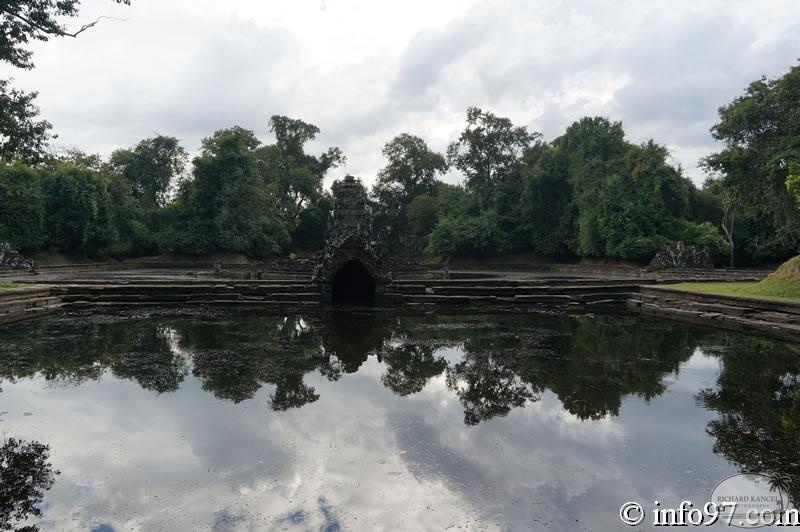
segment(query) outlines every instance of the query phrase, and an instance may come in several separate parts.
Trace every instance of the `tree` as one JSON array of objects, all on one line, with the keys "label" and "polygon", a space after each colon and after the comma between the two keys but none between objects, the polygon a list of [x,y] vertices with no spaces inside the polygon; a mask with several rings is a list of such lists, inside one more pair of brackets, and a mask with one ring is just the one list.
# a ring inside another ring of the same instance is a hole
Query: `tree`
[{"label": "tree", "polygon": [[567,178],[571,191],[571,204],[562,209],[563,214],[569,218],[559,222],[559,226],[572,226],[571,234],[567,241],[572,252],[581,256],[601,256],[605,254],[604,243],[600,241],[595,222],[598,212],[597,198],[605,184],[608,176],[624,172],[624,156],[630,145],[624,139],[624,131],[620,122],[612,122],[603,117],[585,117],[569,126],[564,134],[552,142],[556,160],[551,163],[550,171]]},{"label": "tree", "polygon": [[445,159],[442,155],[431,150],[422,138],[405,133],[399,135],[384,145],[382,152],[387,161],[387,165],[378,172],[378,185],[399,187],[400,194],[408,201],[420,194],[432,194],[436,181],[437,175],[443,174],[448,168]]},{"label": "tree", "polygon": [[[403,132],[383,146],[383,153],[387,160],[387,165],[378,172],[378,179],[372,190],[371,194],[377,201],[375,212],[377,231],[385,247],[394,251],[409,244],[416,249],[423,234],[419,232],[419,226],[412,230],[411,242],[409,242],[408,221],[414,222],[408,210],[417,197],[424,195],[431,198],[436,194],[437,176],[447,171],[447,163],[442,155],[431,151],[423,139]],[[430,207],[425,210],[430,214]],[[425,220],[431,220],[429,215]]]},{"label": "tree", "polygon": [[433,230],[438,220],[438,215],[436,198],[427,194],[423,194],[415,197],[409,204],[406,211],[406,218],[405,222],[407,243],[406,241],[406,246],[410,248],[415,255],[426,248],[429,233]]},{"label": "tree", "polygon": [[32,168],[19,163],[11,165],[0,163],[0,241],[9,243],[15,248],[26,252],[38,249],[46,242],[47,238],[44,222],[45,209],[39,172]]},{"label": "tree", "polygon": [[155,137],[142,140],[132,149],[115,150],[111,155],[109,164],[112,170],[125,177],[130,183],[132,194],[143,202],[144,206],[148,208],[155,208],[163,205],[167,202],[171,185],[184,170],[187,156],[186,152],[180,145],[177,138],[159,135]]},{"label": "tree", "polygon": [[713,136],[725,144],[724,149],[703,159],[707,170],[720,176],[722,188],[732,195],[737,204],[749,208],[767,207],[772,214],[776,231],[795,248],[800,244],[800,215],[786,186],[792,168],[800,163],[800,92],[800,66],[794,66],[782,77],[770,80],[763,78],[750,84],[743,95],[719,109],[720,121],[710,129]]},{"label": "tree", "polygon": [[102,174],[89,169],[77,167],[64,163],[59,163],[52,171],[45,174],[43,179],[47,232],[51,245],[64,253],[79,253],[85,256],[99,254],[118,243],[118,235],[115,225],[108,178]]},{"label": "tree", "polygon": [[163,250],[196,254],[225,251],[261,258],[280,252],[290,241],[286,225],[279,217],[279,212],[273,208],[277,201],[277,190],[266,183],[259,173],[256,151],[260,144],[253,132],[237,126],[229,129],[217,131],[214,135],[203,140],[201,154],[194,159],[194,179],[183,182],[179,190],[177,201],[170,209],[171,227],[160,236]]},{"label": "tree", "polygon": [[[602,117],[585,117],[571,125],[564,134],[549,145],[535,144],[522,157],[523,208],[521,218],[528,229],[532,248],[539,253],[562,255],[568,253],[586,257],[612,257],[642,261],[648,260],[657,252],[678,240],[708,248],[717,254],[723,246],[719,232],[702,217],[699,192],[689,180],[667,162],[668,150],[652,141],[637,146],[625,140],[622,124]],[[702,201],[709,201],[708,195],[702,195]]]},{"label": "tree", "polygon": [[450,144],[447,151],[448,162],[462,172],[465,176],[467,189],[477,194],[481,210],[490,209],[494,204],[496,187],[501,180],[505,179],[523,152],[541,135],[537,133],[529,133],[526,127],[515,127],[508,118],[499,117],[489,112],[485,112],[475,106],[467,109],[467,126],[460,135],[458,141]]},{"label": "tree", "polygon": [[522,208],[520,228],[527,234],[529,248],[537,253],[550,256],[569,255],[574,247],[575,206],[572,191],[566,169],[560,162],[559,154],[554,146],[538,142],[526,152],[522,159],[521,209]]},{"label": "tree", "polygon": [[734,190],[730,190],[725,187],[720,179],[708,179],[704,185],[707,190],[712,191],[719,197],[722,208],[719,218],[721,228],[726,240],[729,250],[729,265],[732,269],[735,265],[736,243],[736,224],[737,210],[736,199],[737,195]]},{"label": "tree", "polygon": [[[77,17],[79,13],[80,0],[4,0],[0,5],[0,61],[6,61],[18,68],[33,69],[32,52],[26,48],[33,41],[47,41],[52,37],[76,37],[83,32],[96,25],[98,21],[85,24],[72,32],[59,19],[66,17]],[[113,0],[117,3],[130,5],[130,0]]]},{"label": "tree", "polygon": [[276,144],[260,147],[256,152],[260,171],[265,181],[277,190],[280,208],[289,229],[293,231],[298,229],[304,211],[314,206],[322,197],[322,182],[328,171],[345,163],[346,159],[339,148],[332,147],[318,157],[305,153],[305,145],[315,139],[320,130],[317,126],[300,120],[274,114],[270,120],[270,129],[276,137]]},{"label": "tree", "polygon": [[270,131],[275,134],[278,148],[287,156],[301,157],[305,155],[304,151],[304,147],[306,143],[315,139],[320,130],[317,126],[305,122],[301,120],[279,115],[273,115],[270,119]]},{"label": "tree", "polygon": [[9,80],[0,79],[0,162],[18,159],[34,162],[38,160],[51,137],[49,132],[53,125],[45,120],[39,120],[39,108],[33,103],[38,94],[34,92],[27,93],[10,87]]},{"label": "tree", "polygon": [[328,192],[323,192],[321,196],[312,204],[303,210],[298,217],[297,223],[292,233],[292,243],[295,249],[306,250],[315,250],[322,249],[325,244],[325,236],[326,226],[329,214],[333,207],[333,199]]}]

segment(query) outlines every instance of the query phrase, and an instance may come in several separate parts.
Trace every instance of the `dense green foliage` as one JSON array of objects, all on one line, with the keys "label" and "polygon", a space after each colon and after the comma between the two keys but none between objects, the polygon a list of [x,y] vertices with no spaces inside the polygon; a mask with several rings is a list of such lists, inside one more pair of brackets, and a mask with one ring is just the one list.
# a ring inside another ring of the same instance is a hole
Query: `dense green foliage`
[{"label": "dense green foliage", "polygon": [[[669,162],[667,149],[651,140],[640,145],[627,141],[621,124],[602,117],[583,117],[552,142],[504,117],[473,107],[467,109],[465,127],[444,155],[431,150],[423,139],[403,132],[382,149],[387,162],[372,189],[376,232],[381,250],[390,254],[479,255],[526,252],[561,258],[589,257],[644,261],[678,241],[708,249],[719,263],[759,263],[782,260],[796,252],[800,235],[800,66],[777,79],[755,81],[740,97],[720,109],[720,120],[710,133],[726,147],[702,161],[711,176],[701,191]],[[24,251],[53,250],[68,254],[130,256],[167,252],[194,254],[233,252],[261,258],[288,251],[320,249],[332,200],[322,183],[327,173],[346,161],[340,149],[332,148],[317,156],[306,153],[306,145],[320,133],[315,125],[284,116],[272,116],[269,125],[276,143],[263,146],[253,132],[237,127],[218,131],[203,141],[200,154],[193,159],[190,175],[185,174],[187,155],[176,138],[161,136],[145,139],[132,148],[115,151],[107,161],[75,151],[57,156],[45,153],[52,125],[39,117],[35,94],[12,89],[9,80],[0,80],[0,237]],[[79,15],[80,0],[12,0],[0,3],[0,61],[19,69],[33,69],[31,43],[57,37],[74,37],[97,24],[91,21],[70,32],[64,22]],[[438,178],[458,173],[463,185],[446,184]]]},{"label": "dense green foliage", "polygon": [[0,161],[8,161],[16,159],[31,160],[36,160],[43,151],[50,138],[51,123],[38,119],[39,109],[34,103],[37,93],[20,91],[11,87],[9,80],[0,79]]},{"label": "dense green foliage", "polygon": [[795,199],[797,190],[797,176],[800,172],[800,66],[794,66],[782,77],[772,80],[762,79],[752,83],[741,96],[719,110],[720,120],[712,129],[712,135],[724,143],[725,149],[706,158],[704,163],[713,174],[706,187],[719,195],[724,201],[724,230],[734,253],[733,259],[748,261],[760,261],[773,258],[785,258],[796,253],[800,238],[800,217]]},{"label": "dense green foliage", "polygon": [[266,207],[278,204],[278,189],[267,184],[258,170],[259,162],[256,156],[256,149],[260,144],[252,132],[238,127],[216,132],[213,136],[204,140],[201,154],[194,159],[194,179],[183,181],[171,213],[174,220],[162,241],[165,250],[186,253],[208,253],[216,251],[239,252],[258,258],[279,252],[289,241],[289,235],[276,209]]},{"label": "dense green foliage", "polygon": [[[486,255],[520,252],[571,259],[583,257],[647,262],[658,252],[678,241],[708,249],[719,263],[778,261],[796,250],[800,193],[800,154],[797,110],[800,106],[800,70],[796,67],[781,79],[753,83],[742,96],[720,110],[720,122],[711,131],[726,147],[703,161],[712,176],[700,190],[670,162],[667,149],[651,140],[639,145],[627,140],[621,123],[601,117],[583,117],[550,142],[507,119],[474,107],[467,110],[465,128],[443,155],[432,150],[421,137],[403,133],[382,148],[386,161],[371,191],[378,243],[389,254]],[[53,250],[69,254],[127,256],[161,253],[202,254],[231,251],[259,259],[293,251],[320,250],[332,199],[322,183],[329,171],[346,162],[342,151],[333,147],[317,156],[307,153],[306,147],[319,133],[318,127],[295,118],[274,115],[268,124],[276,142],[264,145],[253,132],[239,127],[221,130],[205,139],[187,174],[186,153],[176,138],[161,136],[145,139],[132,148],[115,151],[108,160],[74,151],[53,157],[34,144],[27,156],[18,151],[0,163],[0,237],[24,251]],[[440,178],[462,175],[462,185],[447,184]]]},{"label": "dense green foliage", "polygon": [[[516,128],[507,120],[490,115],[486,122],[502,124],[503,133],[476,134],[492,127],[475,127],[475,118],[482,112],[472,109],[468,113],[467,128],[462,135],[460,153],[451,147],[451,159],[468,177],[460,197],[451,194],[448,209],[430,235],[429,252],[446,255],[467,253],[490,254],[512,251],[532,251],[539,254],[557,256],[608,257],[644,261],[677,240],[707,248],[717,256],[724,252],[725,244],[715,225],[713,202],[667,162],[668,150],[651,141],[642,145],[634,145],[625,140],[622,125],[603,118],[585,118],[571,125],[563,136],[545,144],[522,128]],[[502,148],[508,149],[504,156],[491,155]],[[492,142],[499,142],[502,147],[486,148]],[[514,156],[513,149],[521,150],[520,157]]]},{"label": "dense green foliage", "polygon": [[401,134],[384,146],[383,153],[387,160],[387,165],[378,172],[377,181],[372,190],[372,194],[376,201],[375,215],[379,238],[385,252],[396,252],[402,249],[417,251],[425,247],[425,238],[435,224],[438,210],[434,197],[438,182],[436,178],[447,170],[447,164],[443,156],[430,150],[424,139],[408,134]]},{"label": "dense green foliage", "polygon": [[241,253],[254,258],[265,258],[294,248],[317,249],[322,246],[326,219],[331,206],[330,196],[323,190],[322,181],[327,172],[345,160],[339,148],[331,148],[318,157],[304,153],[304,144],[315,137],[319,129],[308,123],[276,115],[270,121],[277,143],[264,146],[251,131],[238,127],[221,130],[203,141],[200,154],[193,159],[191,176],[184,175],[186,154],[176,138],[160,136],[142,140],[135,147],[115,151],[107,162],[96,156],[75,152],[46,157],[34,165],[20,161],[0,164],[0,239],[26,252],[45,250],[84,256],[137,256],[160,253],[203,254],[217,252]]}]

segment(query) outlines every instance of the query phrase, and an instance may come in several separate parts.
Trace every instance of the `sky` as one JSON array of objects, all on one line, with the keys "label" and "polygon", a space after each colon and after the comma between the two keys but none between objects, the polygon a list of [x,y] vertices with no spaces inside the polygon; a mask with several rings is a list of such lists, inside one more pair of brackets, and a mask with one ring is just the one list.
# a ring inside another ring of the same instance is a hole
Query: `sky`
[{"label": "sky", "polygon": [[[350,172],[370,185],[384,162],[381,146],[403,131],[423,137],[433,149],[443,152],[465,126],[466,107],[477,106],[541,133],[549,142],[580,117],[600,115],[622,122],[630,142],[653,140],[670,148],[671,160],[699,185],[705,177],[697,161],[719,148],[708,131],[716,121],[718,108],[736,98],[754,79],[781,76],[800,59],[800,2],[793,0],[734,1],[556,0],[405,0],[397,3],[372,0],[133,0],[129,8],[104,0],[83,0],[80,18],[69,22],[73,27],[106,15],[97,26],[75,38],[35,44],[35,70],[23,71],[0,64],[0,77],[14,76],[16,87],[38,91],[42,116],[54,124],[54,149],[73,148],[105,155],[156,134],[177,136],[190,153],[198,153],[202,138],[235,124],[253,130],[264,143],[273,142],[267,122],[275,113],[315,123],[322,131],[307,151],[322,153],[329,145],[342,148],[348,163],[327,176],[326,184]],[[445,180],[457,183],[459,176],[452,172]]]}]

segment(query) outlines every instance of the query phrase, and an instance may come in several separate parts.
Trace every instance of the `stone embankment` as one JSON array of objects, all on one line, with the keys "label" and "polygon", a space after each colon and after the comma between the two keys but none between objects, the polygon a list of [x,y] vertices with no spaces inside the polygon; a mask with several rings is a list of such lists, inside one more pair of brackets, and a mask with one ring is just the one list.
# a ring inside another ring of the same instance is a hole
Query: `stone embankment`
[{"label": "stone embankment", "polygon": [[[188,304],[231,305],[266,307],[303,307],[320,305],[320,288],[307,280],[220,280],[153,280],[120,282],[112,280],[89,281],[73,280],[52,281],[51,293],[69,306],[133,306],[150,305],[179,306]],[[397,280],[388,286],[379,304],[421,307],[446,306],[501,307],[562,306],[597,308],[624,308],[626,301],[632,297],[639,288],[628,281],[566,280],[466,279],[449,280],[419,279],[415,280]]]},{"label": "stone embankment", "polygon": [[800,342],[800,303],[706,294],[679,290],[666,287],[641,286],[637,294],[628,301],[628,308],[632,311],[651,316],[749,333],[761,334],[794,342]]},{"label": "stone embankment", "polygon": [[0,325],[24,320],[48,314],[61,308],[63,304],[60,297],[53,294],[51,289],[47,287],[38,287],[33,285],[29,288],[0,289]]},{"label": "stone embankment", "polygon": [[[623,277],[602,279],[583,277],[486,274],[450,271],[448,279],[440,272],[428,272],[423,274],[403,276],[392,281],[376,303],[382,305],[421,309],[508,309],[517,311],[538,308],[548,308],[592,312],[629,312],[750,333],[758,333],[800,343],[800,303],[782,302],[702,294],[671,289],[666,285],[653,286],[658,280]],[[47,285],[30,283],[30,287],[0,290],[0,324],[23,320],[52,312],[60,308],[90,307],[185,306],[195,305],[252,307],[262,309],[312,309],[321,305],[320,287],[311,282],[310,276],[290,275],[270,272],[261,279],[196,278],[190,275],[144,278],[139,274],[103,276],[99,273],[94,279],[66,278],[48,278]],[[755,277],[759,273],[743,272],[741,276],[732,276],[737,280]],[[680,276],[666,281],[686,281],[688,276]]]},{"label": "stone embankment", "polygon": [[466,306],[477,307],[488,306],[525,308],[543,306],[609,310],[624,307],[625,302],[638,291],[638,286],[626,280],[563,279],[518,279],[485,278],[481,279],[412,279],[397,281],[388,286],[384,299],[384,303],[414,306]]}]

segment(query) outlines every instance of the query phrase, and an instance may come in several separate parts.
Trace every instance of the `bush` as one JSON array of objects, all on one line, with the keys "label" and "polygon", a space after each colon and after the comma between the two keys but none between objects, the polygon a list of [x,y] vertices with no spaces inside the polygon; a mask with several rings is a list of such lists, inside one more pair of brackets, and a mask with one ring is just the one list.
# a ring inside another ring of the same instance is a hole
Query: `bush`
[{"label": "bush", "polygon": [[485,255],[493,255],[509,251],[511,246],[507,235],[500,229],[496,213],[489,211],[477,216],[464,215],[445,218],[439,221],[429,237],[428,253],[436,255],[468,255],[472,254]]}]

